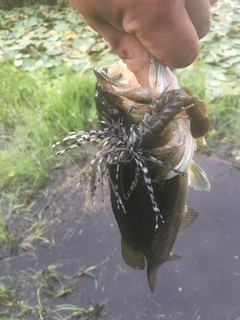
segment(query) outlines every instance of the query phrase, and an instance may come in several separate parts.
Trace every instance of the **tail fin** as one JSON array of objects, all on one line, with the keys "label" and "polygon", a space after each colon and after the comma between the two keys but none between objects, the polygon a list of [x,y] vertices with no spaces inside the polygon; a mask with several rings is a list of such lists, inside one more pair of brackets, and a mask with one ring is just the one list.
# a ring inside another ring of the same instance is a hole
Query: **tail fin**
[{"label": "tail fin", "polygon": [[158,269],[158,267],[152,267],[148,266],[147,269],[148,282],[152,293],[154,293],[155,286],[155,282]]}]

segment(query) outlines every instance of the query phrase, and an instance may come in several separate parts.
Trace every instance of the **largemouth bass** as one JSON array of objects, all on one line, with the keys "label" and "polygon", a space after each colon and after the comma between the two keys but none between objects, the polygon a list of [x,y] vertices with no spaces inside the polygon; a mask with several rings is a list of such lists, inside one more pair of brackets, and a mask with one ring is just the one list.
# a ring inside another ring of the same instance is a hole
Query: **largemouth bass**
[{"label": "largemouth bass", "polygon": [[122,237],[122,253],[124,261],[133,268],[144,269],[146,260],[148,279],[150,287],[154,292],[156,274],[159,266],[166,261],[178,258],[171,251],[178,233],[190,225],[196,218],[198,213],[193,210],[186,209],[186,203],[189,185],[198,190],[209,190],[210,185],[204,171],[192,160],[195,146],[195,139],[202,137],[207,133],[210,127],[210,122],[206,115],[207,109],[204,103],[192,95],[187,88],[179,88],[177,80],[168,68],[152,57],[150,62],[149,79],[149,87],[140,87],[134,75],[130,72],[122,61],[110,66],[99,67],[94,70],[97,78],[95,97],[97,110],[102,123],[102,129],[98,130],[73,132],[54,145],[54,147],[65,141],[72,141],[67,148],[61,150],[56,154],[61,154],[70,149],[88,142],[100,140],[96,154],[93,158],[87,171],[83,176],[87,183],[87,190],[94,199],[97,184],[103,184],[103,177],[107,176],[110,185],[112,206]]}]

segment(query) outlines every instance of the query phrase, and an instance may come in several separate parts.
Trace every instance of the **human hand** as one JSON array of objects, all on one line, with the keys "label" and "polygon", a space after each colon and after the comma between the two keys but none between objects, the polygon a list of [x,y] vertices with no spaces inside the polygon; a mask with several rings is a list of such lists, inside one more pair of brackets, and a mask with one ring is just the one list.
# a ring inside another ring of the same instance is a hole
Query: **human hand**
[{"label": "human hand", "polygon": [[139,83],[144,86],[148,84],[149,56],[151,54],[168,66],[172,68],[183,68],[191,64],[197,56],[199,52],[199,40],[206,35],[211,25],[210,6],[218,0],[69,0],[72,5],[81,13],[88,25],[98,32],[110,44],[112,48],[127,65],[129,70],[134,73]]}]

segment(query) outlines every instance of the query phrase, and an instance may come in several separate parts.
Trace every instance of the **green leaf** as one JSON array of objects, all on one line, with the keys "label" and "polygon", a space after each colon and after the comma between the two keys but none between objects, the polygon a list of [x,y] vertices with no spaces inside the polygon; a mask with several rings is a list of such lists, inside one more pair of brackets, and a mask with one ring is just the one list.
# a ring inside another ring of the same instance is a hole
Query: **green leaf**
[{"label": "green leaf", "polygon": [[44,61],[43,64],[44,67],[46,68],[50,68],[54,66],[53,62],[49,60],[48,61]]},{"label": "green leaf", "polygon": [[22,66],[23,70],[28,70],[30,71],[35,69],[36,61],[34,59],[28,58],[26,59],[24,59],[22,63]]},{"label": "green leaf", "polygon": [[81,66],[78,64],[73,64],[72,66],[72,70],[76,72],[79,72],[81,70]]},{"label": "green leaf", "polygon": [[61,21],[57,21],[55,24],[54,29],[58,31],[64,31],[68,29],[69,28],[69,24],[65,23],[67,22]]},{"label": "green leaf", "polygon": [[14,63],[15,66],[18,67],[22,66],[23,62],[23,60],[21,59],[19,60],[15,60]]},{"label": "green leaf", "polygon": [[30,16],[30,17],[24,20],[24,24],[23,24],[25,28],[31,28],[31,27],[36,25],[40,23],[43,20],[41,19],[40,19],[35,16]]},{"label": "green leaf", "polygon": [[72,41],[72,46],[73,48],[78,49],[82,46],[86,45],[86,43],[87,43],[85,39],[81,38],[77,38]]},{"label": "green leaf", "polygon": [[53,47],[55,48],[48,49],[46,52],[46,54],[50,56],[54,56],[57,55],[62,54],[62,49],[57,47]]}]

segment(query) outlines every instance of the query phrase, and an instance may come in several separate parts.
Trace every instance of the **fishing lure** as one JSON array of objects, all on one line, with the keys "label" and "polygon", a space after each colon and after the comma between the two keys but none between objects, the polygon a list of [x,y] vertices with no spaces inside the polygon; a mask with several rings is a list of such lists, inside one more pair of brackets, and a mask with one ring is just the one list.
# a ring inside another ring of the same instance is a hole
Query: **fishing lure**
[{"label": "fishing lure", "polygon": [[[71,132],[61,140],[52,145],[52,149],[64,142],[74,140],[69,146],[55,153],[59,156],[68,150],[82,145],[86,143],[100,140],[97,149],[97,153],[93,158],[88,169],[83,175],[87,183],[87,188],[92,198],[95,198],[95,191],[99,182],[103,183],[104,174],[108,177],[110,185],[116,196],[119,211],[121,207],[126,214],[126,212],[123,201],[119,195],[120,177],[120,167],[132,161],[135,163],[135,176],[129,190],[124,193],[124,201],[129,199],[137,184],[141,176],[147,189],[152,204],[152,208],[156,215],[156,227],[160,216],[162,223],[164,221],[154,195],[151,178],[148,169],[148,162],[152,163],[172,171],[176,174],[187,176],[187,174],[172,167],[155,157],[146,149],[149,139],[153,141],[163,133],[166,126],[176,115],[183,110],[183,106],[179,92],[185,99],[186,95],[180,90],[175,90],[163,95],[159,101],[153,101],[152,109],[157,109],[161,105],[165,106],[154,115],[145,114],[142,121],[137,125],[133,123],[128,130],[124,124],[124,117],[121,112],[116,109],[112,111],[113,118],[105,116],[102,121],[107,127],[101,130]],[[114,184],[108,172],[109,166],[116,165],[116,183]],[[98,173],[100,177],[97,179]]]}]

